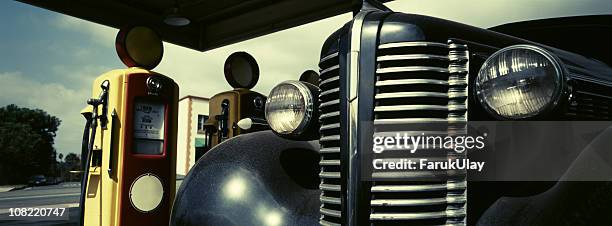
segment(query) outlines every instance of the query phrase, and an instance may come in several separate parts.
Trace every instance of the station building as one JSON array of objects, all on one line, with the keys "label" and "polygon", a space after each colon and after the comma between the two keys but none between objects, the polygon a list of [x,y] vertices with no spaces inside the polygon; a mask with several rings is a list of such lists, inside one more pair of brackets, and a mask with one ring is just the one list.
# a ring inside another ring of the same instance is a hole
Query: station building
[{"label": "station building", "polygon": [[177,175],[186,175],[196,161],[204,152],[207,140],[206,135],[204,132],[204,124],[208,118],[209,110],[209,98],[189,95],[179,98],[178,121],[177,148]]}]

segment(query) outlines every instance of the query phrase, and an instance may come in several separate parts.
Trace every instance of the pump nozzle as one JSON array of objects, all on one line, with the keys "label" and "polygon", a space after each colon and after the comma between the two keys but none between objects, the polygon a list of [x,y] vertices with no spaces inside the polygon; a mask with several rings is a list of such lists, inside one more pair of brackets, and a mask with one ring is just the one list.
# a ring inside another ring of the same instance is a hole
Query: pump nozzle
[{"label": "pump nozzle", "polygon": [[266,121],[264,120],[252,118],[244,118],[237,122],[237,126],[242,129],[245,130],[249,130],[254,125],[263,125],[267,126],[268,125]]}]

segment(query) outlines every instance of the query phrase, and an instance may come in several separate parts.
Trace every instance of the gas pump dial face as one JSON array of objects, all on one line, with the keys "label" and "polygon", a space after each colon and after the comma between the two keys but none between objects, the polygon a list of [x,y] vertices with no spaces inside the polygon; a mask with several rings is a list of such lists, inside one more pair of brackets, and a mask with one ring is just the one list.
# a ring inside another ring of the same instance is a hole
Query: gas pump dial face
[{"label": "gas pump dial face", "polygon": [[135,103],[135,138],[147,139],[151,139],[162,140],[164,136],[164,115],[165,111],[163,103],[159,103],[147,101],[139,101]]},{"label": "gas pump dial face", "polygon": [[138,100],[135,104],[134,125],[134,134],[136,149],[133,151],[138,154],[151,154],[158,155],[163,153],[165,106],[159,102]]}]

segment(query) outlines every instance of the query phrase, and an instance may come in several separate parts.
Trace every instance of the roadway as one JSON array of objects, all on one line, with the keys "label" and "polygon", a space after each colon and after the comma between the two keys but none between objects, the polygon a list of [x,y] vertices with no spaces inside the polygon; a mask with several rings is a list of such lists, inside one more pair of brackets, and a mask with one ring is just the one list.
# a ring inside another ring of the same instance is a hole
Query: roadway
[{"label": "roadway", "polygon": [[[55,185],[28,187],[21,190],[0,192],[0,226],[77,226],[80,211],[78,205],[80,194],[80,183],[70,182]],[[30,217],[25,219],[24,218],[18,219],[14,217],[10,217],[10,208],[24,208],[65,208],[68,215],[68,219],[43,219]],[[177,189],[182,181],[177,179]]]},{"label": "roadway", "polygon": [[[30,187],[20,190],[4,192],[0,192],[0,225],[5,226],[24,226],[28,225],[53,226],[76,226],[78,223],[79,210],[78,205],[80,194],[80,183],[70,182],[54,185]],[[9,208],[25,208],[67,208],[68,219],[38,219],[31,217],[24,219],[18,219],[9,216],[10,213]]]}]

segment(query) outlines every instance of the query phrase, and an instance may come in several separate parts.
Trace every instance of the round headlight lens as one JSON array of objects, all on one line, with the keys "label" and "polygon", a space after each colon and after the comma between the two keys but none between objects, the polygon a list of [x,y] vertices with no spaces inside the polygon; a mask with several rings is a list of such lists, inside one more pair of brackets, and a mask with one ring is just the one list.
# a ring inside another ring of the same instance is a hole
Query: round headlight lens
[{"label": "round headlight lens", "polygon": [[550,105],[556,103],[560,94],[562,85],[562,71],[561,66],[556,59],[549,53],[541,48],[529,45],[515,45],[503,49],[496,52],[488,58],[481,68],[476,79],[475,88],[478,98],[484,107],[492,113],[501,117],[514,119],[523,118],[534,116],[540,113]]},{"label": "round headlight lens", "polygon": [[285,81],[273,88],[270,93],[266,102],[265,111],[266,119],[271,129],[280,134],[297,134],[301,133],[312,118],[313,104],[313,96],[308,88],[300,82],[296,81]]}]

